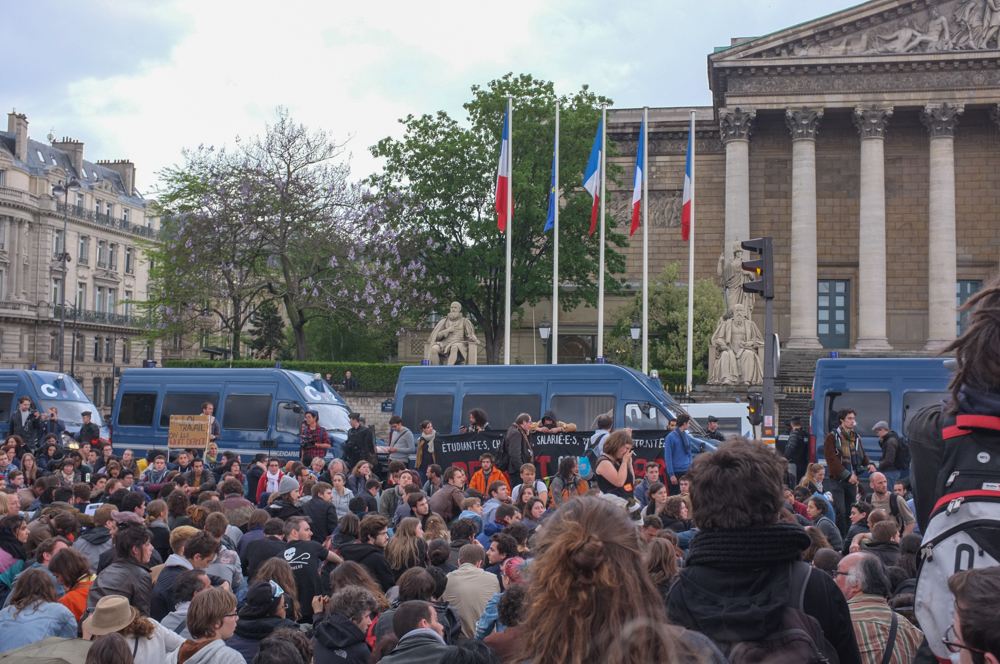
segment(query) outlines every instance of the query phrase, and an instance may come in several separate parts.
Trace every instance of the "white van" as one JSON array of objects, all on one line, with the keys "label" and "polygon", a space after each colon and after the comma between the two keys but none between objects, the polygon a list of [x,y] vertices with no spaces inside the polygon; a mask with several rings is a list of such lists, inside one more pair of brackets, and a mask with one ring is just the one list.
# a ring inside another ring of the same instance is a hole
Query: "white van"
[{"label": "white van", "polygon": [[748,421],[748,404],[735,402],[712,402],[710,403],[690,403],[682,404],[684,408],[697,422],[701,427],[707,429],[707,421],[709,416],[715,416],[718,420],[718,431],[725,436],[734,434],[739,435],[744,435],[751,439],[755,439],[754,429]]}]

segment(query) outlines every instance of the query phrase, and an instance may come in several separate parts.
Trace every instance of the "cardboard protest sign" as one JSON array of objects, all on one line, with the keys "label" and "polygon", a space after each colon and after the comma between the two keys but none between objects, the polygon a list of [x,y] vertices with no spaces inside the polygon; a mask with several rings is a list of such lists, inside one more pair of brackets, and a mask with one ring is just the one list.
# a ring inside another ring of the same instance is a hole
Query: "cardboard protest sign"
[{"label": "cardboard protest sign", "polygon": [[171,415],[168,436],[168,449],[207,449],[210,430],[210,417],[206,415]]}]

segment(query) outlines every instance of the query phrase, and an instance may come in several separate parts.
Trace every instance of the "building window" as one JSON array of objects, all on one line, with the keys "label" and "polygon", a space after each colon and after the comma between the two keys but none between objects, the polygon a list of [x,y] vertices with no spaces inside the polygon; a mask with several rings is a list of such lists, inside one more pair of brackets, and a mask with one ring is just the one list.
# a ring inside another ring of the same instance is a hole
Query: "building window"
[{"label": "building window", "polygon": [[4,277],[5,275],[3,270],[0,270],[0,300],[4,299]]},{"label": "building window", "polygon": [[126,364],[130,363],[131,359],[131,348],[129,340],[123,340],[122,364]]},{"label": "building window", "polygon": [[94,345],[93,362],[100,362],[101,358],[102,346],[102,338],[98,336],[94,338]]},{"label": "building window", "polygon": [[[982,288],[982,280],[960,280],[957,282],[956,295],[956,306],[961,307],[968,299]],[[960,311],[956,313],[957,319],[957,335],[960,336],[967,331],[969,323],[968,324],[969,311]]]},{"label": "building window", "polygon": [[102,378],[93,378],[93,402],[96,407],[101,407],[102,387]]},{"label": "building window", "polygon": [[89,236],[82,235],[79,237],[78,248],[78,263],[86,265],[89,261]]},{"label": "building window", "polygon": [[114,377],[104,378],[104,403],[107,405],[113,405],[114,401],[114,397],[113,393],[114,389]]},{"label": "building window", "polygon": [[152,360],[153,358],[153,350],[152,345],[147,344],[146,349],[146,359],[148,360]]},{"label": "building window", "polygon": [[85,344],[84,335],[77,333],[75,338],[74,347],[74,354],[77,362],[85,362]]},{"label": "building window", "polygon": [[102,201],[99,200],[95,198],[95,214],[100,214],[102,209]]},{"label": "building window", "polygon": [[104,312],[105,302],[105,289],[99,286],[95,288],[96,295],[95,300],[95,311],[100,312]]},{"label": "building window", "polygon": [[78,283],[78,287],[76,304],[76,308],[81,311],[86,309],[86,297],[87,283]]},{"label": "building window", "polygon": [[83,208],[85,204],[85,196],[81,193],[76,193],[76,206],[79,208]]},{"label": "building window", "polygon": [[127,208],[123,207],[122,212],[122,219],[125,223],[130,221],[130,210]]},{"label": "building window", "polygon": [[110,243],[108,250],[108,268],[116,272],[117,268],[117,261],[118,245],[115,243]]},{"label": "building window", "polygon": [[7,222],[4,218],[0,218],[0,250],[4,249],[5,245],[5,241]]},{"label": "building window", "polygon": [[117,301],[118,297],[118,293],[117,289],[108,289],[107,308],[107,313],[116,313]]},{"label": "building window", "polygon": [[134,271],[134,251],[132,247],[127,247],[125,250],[125,274],[132,274]]},{"label": "building window", "polygon": [[109,202],[107,203],[106,204],[106,214],[109,218],[113,217],[114,206],[113,203]]},{"label": "building window", "polygon": [[101,239],[98,243],[97,267],[107,267],[108,251],[108,243]]},{"label": "building window", "polygon": [[125,300],[124,307],[124,316],[130,316],[131,314],[132,306],[131,301],[133,296],[131,290],[125,290],[124,293]]},{"label": "building window", "polygon": [[0,169],[0,186],[5,186],[5,175],[6,171],[2,169]]},{"label": "building window", "polygon": [[62,280],[59,278],[52,278],[52,301],[54,305],[59,305],[63,302],[62,291]]},{"label": "building window", "polygon": [[115,337],[106,337],[105,340],[104,357],[104,361],[108,363],[113,362],[114,358],[113,342],[115,341]]},{"label": "building window", "polygon": [[53,238],[53,256],[57,259],[61,258],[61,255],[63,251],[63,245],[62,230],[55,230]]},{"label": "building window", "polygon": [[59,355],[59,332],[51,332],[50,335],[50,341],[49,358],[54,360],[58,359]]}]

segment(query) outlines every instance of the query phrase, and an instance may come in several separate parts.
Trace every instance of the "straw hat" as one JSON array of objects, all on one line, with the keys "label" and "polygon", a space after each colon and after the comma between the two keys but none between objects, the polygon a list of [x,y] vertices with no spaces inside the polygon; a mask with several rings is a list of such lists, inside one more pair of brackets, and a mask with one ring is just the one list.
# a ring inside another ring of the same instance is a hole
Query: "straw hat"
[{"label": "straw hat", "polygon": [[129,625],[139,614],[137,610],[129,604],[128,599],[122,596],[108,595],[99,600],[92,615],[83,622],[83,627],[88,633],[98,636],[120,631]]}]

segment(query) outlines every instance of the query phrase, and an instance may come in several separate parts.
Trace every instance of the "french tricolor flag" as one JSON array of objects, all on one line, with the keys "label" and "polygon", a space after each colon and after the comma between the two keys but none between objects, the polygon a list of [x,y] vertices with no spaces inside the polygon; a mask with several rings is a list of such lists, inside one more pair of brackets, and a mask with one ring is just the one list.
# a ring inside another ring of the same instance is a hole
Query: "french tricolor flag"
[{"label": "french tricolor flag", "polygon": [[640,209],[643,180],[645,176],[643,172],[645,135],[646,130],[644,117],[641,125],[634,180],[634,188],[632,200],[632,221],[629,235],[632,236],[640,226]]},{"label": "french tricolor flag", "polygon": [[495,208],[498,214],[498,227],[499,231],[505,231],[509,214],[507,207],[508,203],[508,186],[510,174],[510,152],[509,115],[505,113],[502,135],[501,149],[500,153],[498,171]]},{"label": "french tricolor flag", "polygon": [[595,232],[600,201],[601,165],[602,161],[601,156],[603,119],[598,128],[583,179],[582,186],[592,195],[593,203],[590,225],[590,236]]},{"label": "french tricolor flag", "polygon": [[694,118],[693,114],[690,121],[689,138],[689,142],[687,151],[682,204],[682,238],[686,243],[689,239],[692,219],[693,196],[694,192],[693,169],[694,145],[693,141],[695,128],[694,123]]}]

